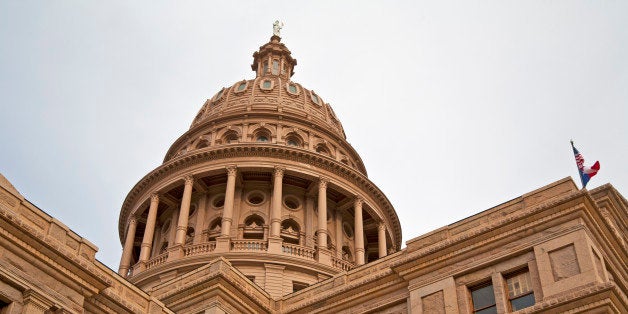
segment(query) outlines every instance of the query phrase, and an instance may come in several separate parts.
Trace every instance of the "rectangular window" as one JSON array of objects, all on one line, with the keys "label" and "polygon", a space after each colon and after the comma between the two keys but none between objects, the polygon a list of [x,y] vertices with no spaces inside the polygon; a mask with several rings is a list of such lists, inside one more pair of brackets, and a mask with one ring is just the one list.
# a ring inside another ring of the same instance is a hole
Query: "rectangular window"
[{"label": "rectangular window", "polygon": [[269,63],[265,62],[263,64],[263,69],[262,73],[264,74],[268,73],[268,64]]},{"label": "rectangular window", "polygon": [[525,269],[518,272],[511,274],[506,277],[506,283],[508,291],[508,295],[509,301],[512,311],[516,311],[534,305],[535,300],[530,277],[529,269]]},{"label": "rectangular window", "polygon": [[486,314],[497,314],[495,298],[492,282],[486,282],[486,283],[470,288],[473,306],[473,313]]},{"label": "rectangular window", "polygon": [[279,73],[279,60],[273,60],[272,63],[272,74],[274,75],[278,75]]}]

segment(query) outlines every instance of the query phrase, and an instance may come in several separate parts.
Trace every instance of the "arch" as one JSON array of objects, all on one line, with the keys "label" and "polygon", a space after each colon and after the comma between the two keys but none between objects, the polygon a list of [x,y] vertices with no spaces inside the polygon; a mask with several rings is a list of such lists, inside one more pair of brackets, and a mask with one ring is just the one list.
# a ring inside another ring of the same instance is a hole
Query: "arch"
[{"label": "arch", "polygon": [[199,138],[193,142],[192,141],[191,147],[193,147],[193,149],[199,149],[203,148],[208,147],[211,145],[211,135],[209,134],[204,134],[206,135],[199,136]]},{"label": "arch", "polygon": [[317,153],[331,157],[332,157],[331,151],[330,150],[327,146],[327,145],[322,143],[317,145],[314,148]]},{"label": "arch", "polygon": [[280,135],[280,139],[281,141],[286,143],[287,145],[287,141],[289,137],[293,137],[301,141],[302,145],[302,147],[308,147],[309,143],[308,142],[309,136],[307,133],[300,129],[296,127],[290,126],[291,127],[285,126],[287,127],[282,128],[282,131]]},{"label": "arch", "polygon": [[244,219],[243,236],[244,239],[264,239],[264,233],[265,223],[264,219],[260,216],[256,214],[252,214]]},{"label": "arch", "polygon": [[228,141],[236,140],[236,141],[241,139],[242,130],[241,127],[237,126],[229,126],[219,130],[216,134],[216,143],[221,144],[227,144],[230,142]]},{"label": "arch", "polygon": [[277,136],[277,129],[275,125],[264,123],[257,123],[250,125],[248,130],[247,139],[253,141],[257,141],[257,136],[262,135],[266,135],[268,138],[268,142],[276,142]]},{"label": "arch", "polygon": [[206,229],[208,241],[215,241],[216,237],[221,236],[222,218],[221,216],[215,216],[209,221],[211,221],[208,225],[207,231]]},{"label": "arch", "polygon": [[188,227],[186,233],[185,240],[185,244],[190,244],[193,242],[195,235],[195,228],[192,227]]},{"label": "arch", "polygon": [[304,137],[300,136],[297,132],[289,132],[284,138],[287,146],[300,147],[300,148],[304,147],[305,143],[306,143],[303,138]]},{"label": "arch", "polygon": [[350,247],[345,245],[345,246],[342,247],[342,259],[344,260],[353,262],[354,261],[352,252]]}]

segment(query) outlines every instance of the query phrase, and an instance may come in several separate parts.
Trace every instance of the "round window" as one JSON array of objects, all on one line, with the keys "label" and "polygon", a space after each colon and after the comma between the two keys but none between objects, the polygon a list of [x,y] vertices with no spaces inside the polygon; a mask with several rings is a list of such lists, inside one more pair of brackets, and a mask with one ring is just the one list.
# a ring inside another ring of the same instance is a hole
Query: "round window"
[{"label": "round window", "polygon": [[262,204],[265,200],[265,197],[263,193],[259,191],[254,191],[249,193],[246,199],[249,204],[254,205],[258,205]]},{"label": "round window", "polygon": [[285,207],[291,210],[296,210],[300,209],[301,205],[301,203],[297,197],[291,195],[284,197],[284,198],[283,202]]},{"label": "round window", "polygon": [[216,209],[220,209],[224,207],[225,197],[224,193],[216,196],[212,199],[211,205]]}]

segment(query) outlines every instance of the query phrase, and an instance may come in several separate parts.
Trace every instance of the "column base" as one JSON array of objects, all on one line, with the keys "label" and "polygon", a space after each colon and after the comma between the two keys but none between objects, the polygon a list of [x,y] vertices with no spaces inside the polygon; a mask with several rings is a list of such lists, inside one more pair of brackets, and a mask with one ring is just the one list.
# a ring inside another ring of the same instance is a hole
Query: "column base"
[{"label": "column base", "polygon": [[283,239],[279,237],[269,237],[268,240],[268,253],[277,254],[281,254],[282,252],[282,247]]},{"label": "column base", "polygon": [[214,252],[218,253],[229,252],[230,250],[230,237],[228,236],[221,236],[216,238],[216,247],[214,251]]},{"label": "column base", "polygon": [[332,257],[333,253],[330,250],[318,248],[317,252],[318,258],[318,262],[325,265],[331,266],[332,264]]},{"label": "column base", "polygon": [[168,256],[167,260],[170,261],[176,259],[182,258],[184,254],[183,250],[183,246],[179,244],[169,248],[168,251]]}]

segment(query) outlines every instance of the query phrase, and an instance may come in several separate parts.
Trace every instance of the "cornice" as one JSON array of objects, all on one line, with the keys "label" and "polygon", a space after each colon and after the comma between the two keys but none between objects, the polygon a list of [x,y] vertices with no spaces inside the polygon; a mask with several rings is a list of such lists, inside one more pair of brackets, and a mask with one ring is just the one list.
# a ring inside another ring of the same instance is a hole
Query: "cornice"
[{"label": "cornice", "polygon": [[169,175],[196,165],[216,161],[223,161],[227,163],[234,163],[230,160],[239,157],[257,157],[281,159],[302,163],[330,172],[355,185],[367,193],[376,201],[378,206],[389,219],[393,226],[387,226],[394,234],[396,247],[401,247],[401,226],[397,215],[392,205],[382,191],[363,174],[331,158],[307,150],[270,144],[252,144],[246,145],[234,145],[204,148],[168,161],[155,169],[142,178],[131,190],[123,203],[119,218],[119,234],[122,239],[126,220],[139,196],[145,193]]},{"label": "cornice", "polygon": [[73,266],[88,274],[90,280],[97,282],[89,282],[76,272],[60,264],[58,256],[50,256],[40,249],[35,248],[4,228],[0,228],[0,234],[6,239],[12,242],[69,278],[91,293],[98,293],[99,289],[96,285],[101,285],[101,287],[112,285],[113,281],[94,266],[92,261],[85,258],[68,249],[55,238],[41,232],[27,223],[13,211],[7,209],[0,203],[0,217],[10,224],[28,235],[33,241],[38,242],[60,256]]}]

